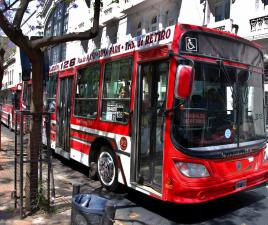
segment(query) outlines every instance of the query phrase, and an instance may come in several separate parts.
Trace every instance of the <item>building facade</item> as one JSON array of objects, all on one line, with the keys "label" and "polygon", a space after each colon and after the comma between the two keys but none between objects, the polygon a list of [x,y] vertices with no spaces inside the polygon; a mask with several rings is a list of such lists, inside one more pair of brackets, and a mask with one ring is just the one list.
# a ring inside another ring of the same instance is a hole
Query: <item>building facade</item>
[{"label": "building facade", "polygon": [[[130,40],[131,38],[153,31],[161,29],[179,22],[182,23],[189,23],[198,25],[202,25],[204,14],[203,10],[205,6],[198,0],[168,0],[164,1],[160,0],[121,0],[117,3],[111,3],[111,0],[104,0],[100,18],[100,31],[98,36],[92,40],[86,41],[76,41],[56,46],[51,46],[48,51],[50,58],[50,64],[54,64],[63,60],[93,51],[94,49],[105,48],[117,42]],[[60,1],[56,1],[48,0],[38,14],[44,25],[44,36],[57,35],[61,35],[65,33],[80,32],[88,29],[92,26],[94,12],[93,8],[94,0],[90,9],[88,8],[83,0],[77,0],[68,5],[66,5]]]}]

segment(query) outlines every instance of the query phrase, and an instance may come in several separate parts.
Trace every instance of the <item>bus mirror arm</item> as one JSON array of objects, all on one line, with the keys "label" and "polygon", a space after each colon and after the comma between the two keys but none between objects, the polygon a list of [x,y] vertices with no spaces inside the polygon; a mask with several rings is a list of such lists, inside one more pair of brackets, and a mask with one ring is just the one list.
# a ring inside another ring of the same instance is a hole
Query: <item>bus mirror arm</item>
[{"label": "bus mirror arm", "polygon": [[161,115],[164,117],[168,116],[172,111],[173,114],[174,108],[170,108],[172,109],[168,109],[164,110],[163,114]]},{"label": "bus mirror arm", "polygon": [[182,106],[184,105],[181,103],[169,109],[164,110],[163,115],[164,116],[168,116],[169,114],[174,112],[174,110],[179,109],[180,109],[181,105]]},{"label": "bus mirror arm", "polygon": [[173,50],[169,50],[168,54],[170,58],[171,57],[176,57],[176,58],[180,65],[181,61],[188,62],[189,64],[189,66],[190,64],[193,68],[195,64],[193,59],[189,58],[183,56],[178,54],[179,53],[175,53]]}]

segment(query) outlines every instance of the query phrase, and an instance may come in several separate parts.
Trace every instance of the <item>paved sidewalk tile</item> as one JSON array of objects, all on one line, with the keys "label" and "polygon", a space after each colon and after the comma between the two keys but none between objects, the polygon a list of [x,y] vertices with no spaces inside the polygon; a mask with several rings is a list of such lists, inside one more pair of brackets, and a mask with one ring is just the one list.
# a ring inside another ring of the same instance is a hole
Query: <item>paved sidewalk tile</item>
[{"label": "paved sidewalk tile", "polygon": [[[33,224],[40,225],[61,224],[66,225],[70,224],[71,208],[71,195],[72,187],[67,181],[64,188],[61,181],[55,181],[56,186],[58,182],[61,184],[59,189],[66,190],[63,195],[59,195],[56,189],[56,197],[54,201],[54,210],[52,214],[46,214],[43,212],[39,211],[35,214],[28,216],[22,220],[20,218],[19,209],[15,210],[14,205],[14,199],[11,199],[11,194],[14,189],[14,141],[12,137],[13,133],[5,130],[2,125],[1,139],[0,160],[0,225],[29,225]],[[12,135],[9,137],[10,134]]]}]

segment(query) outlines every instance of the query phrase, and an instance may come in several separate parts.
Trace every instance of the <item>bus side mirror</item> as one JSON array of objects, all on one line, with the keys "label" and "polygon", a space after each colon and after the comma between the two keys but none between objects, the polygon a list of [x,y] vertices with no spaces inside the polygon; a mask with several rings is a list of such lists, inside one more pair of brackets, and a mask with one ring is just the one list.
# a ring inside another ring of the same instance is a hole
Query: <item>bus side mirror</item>
[{"label": "bus side mirror", "polygon": [[186,65],[179,65],[177,69],[175,85],[174,93],[176,98],[184,99],[191,95],[192,90],[192,86],[194,78],[194,69],[192,66]]}]

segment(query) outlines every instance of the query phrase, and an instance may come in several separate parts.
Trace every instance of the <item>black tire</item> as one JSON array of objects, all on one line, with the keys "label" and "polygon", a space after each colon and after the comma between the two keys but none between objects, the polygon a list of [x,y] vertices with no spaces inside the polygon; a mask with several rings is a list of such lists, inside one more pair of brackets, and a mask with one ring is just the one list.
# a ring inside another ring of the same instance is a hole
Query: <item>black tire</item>
[{"label": "black tire", "polygon": [[104,146],[101,149],[99,156],[98,154],[97,165],[97,171],[99,179],[103,187],[110,191],[115,191],[118,186],[118,169],[117,162],[115,157],[115,153],[108,147]]}]

